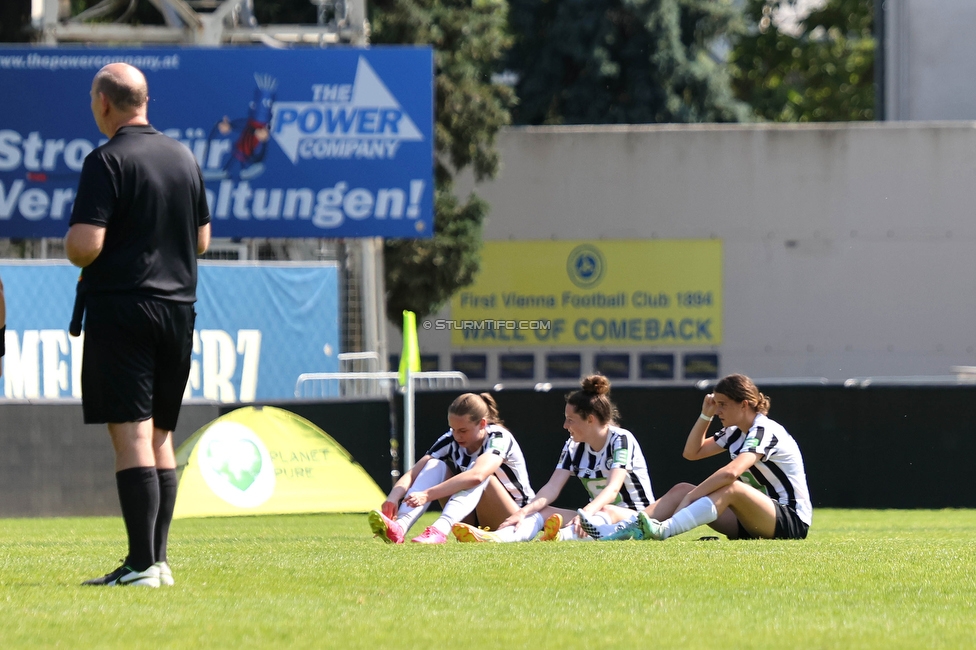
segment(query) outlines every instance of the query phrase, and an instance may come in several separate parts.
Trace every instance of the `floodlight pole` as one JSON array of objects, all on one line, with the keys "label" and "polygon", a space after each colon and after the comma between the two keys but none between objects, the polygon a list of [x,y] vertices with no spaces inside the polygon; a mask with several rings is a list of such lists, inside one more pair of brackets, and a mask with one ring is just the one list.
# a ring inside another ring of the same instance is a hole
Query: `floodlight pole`
[{"label": "floodlight pole", "polygon": [[54,35],[53,30],[57,25],[60,11],[59,0],[44,0],[43,9],[43,13],[41,17],[41,26],[44,42],[50,44],[57,44],[57,39]]}]

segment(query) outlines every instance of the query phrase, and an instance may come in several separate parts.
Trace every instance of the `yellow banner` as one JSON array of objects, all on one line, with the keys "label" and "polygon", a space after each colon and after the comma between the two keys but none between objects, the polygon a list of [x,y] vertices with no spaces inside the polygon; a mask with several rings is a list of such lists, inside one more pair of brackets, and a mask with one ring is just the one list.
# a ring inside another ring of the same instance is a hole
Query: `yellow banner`
[{"label": "yellow banner", "polygon": [[566,345],[581,346],[710,346],[722,343],[722,245],[720,240],[644,240],[636,241],[485,241],[480,270],[474,284],[452,297],[452,320],[427,320],[422,324],[426,330],[452,329],[452,345],[459,347]]},{"label": "yellow banner", "polygon": [[386,497],[375,482],[341,445],[312,423],[291,412],[279,408],[250,406],[237,409],[204,426],[183,443],[176,452],[179,484],[174,518],[318,512],[367,512]]}]

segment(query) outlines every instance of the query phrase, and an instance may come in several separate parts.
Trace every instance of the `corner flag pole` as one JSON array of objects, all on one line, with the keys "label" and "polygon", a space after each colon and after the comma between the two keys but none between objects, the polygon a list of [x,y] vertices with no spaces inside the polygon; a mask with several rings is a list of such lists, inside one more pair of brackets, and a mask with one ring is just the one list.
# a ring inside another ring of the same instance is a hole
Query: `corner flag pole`
[{"label": "corner flag pole", "polygon": [[403,315],[403,344],[399,368],[399,384],[405,388],[404,403],[404,444],[402,457],[404,473],[409,472],[414,463],[414,442],[415,438],[414,417],[414,382],[410,374],[420,371],[421,367],[420,356],[416,325],[415,312],[404,310]]}]

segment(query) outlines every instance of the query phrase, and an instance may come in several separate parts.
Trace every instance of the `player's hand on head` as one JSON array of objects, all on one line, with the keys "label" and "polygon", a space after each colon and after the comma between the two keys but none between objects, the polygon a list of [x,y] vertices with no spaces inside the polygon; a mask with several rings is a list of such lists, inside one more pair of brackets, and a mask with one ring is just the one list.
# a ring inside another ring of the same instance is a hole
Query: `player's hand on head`
[{"label": "player's hand on head", "polygon": [[702,407],[702,413],[707,416],[713,416],[715,411],[716,405],[714,393],[709,393],[704,397]]}]

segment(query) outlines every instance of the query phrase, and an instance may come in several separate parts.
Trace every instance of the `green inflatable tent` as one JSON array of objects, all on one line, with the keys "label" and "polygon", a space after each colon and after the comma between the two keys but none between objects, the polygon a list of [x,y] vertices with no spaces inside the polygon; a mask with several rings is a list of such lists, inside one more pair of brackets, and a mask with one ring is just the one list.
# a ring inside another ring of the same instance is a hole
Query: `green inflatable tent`
[{"label": "green inflatable tent", "polygon": [[310,422],[284,409],[252,406],[238,409],[215,420],[196,432],[180,446],[177,452],[179,487],[174,518],[326,512],[366,512],[380,505],[386,496],[362,467],[333,438]]}]

